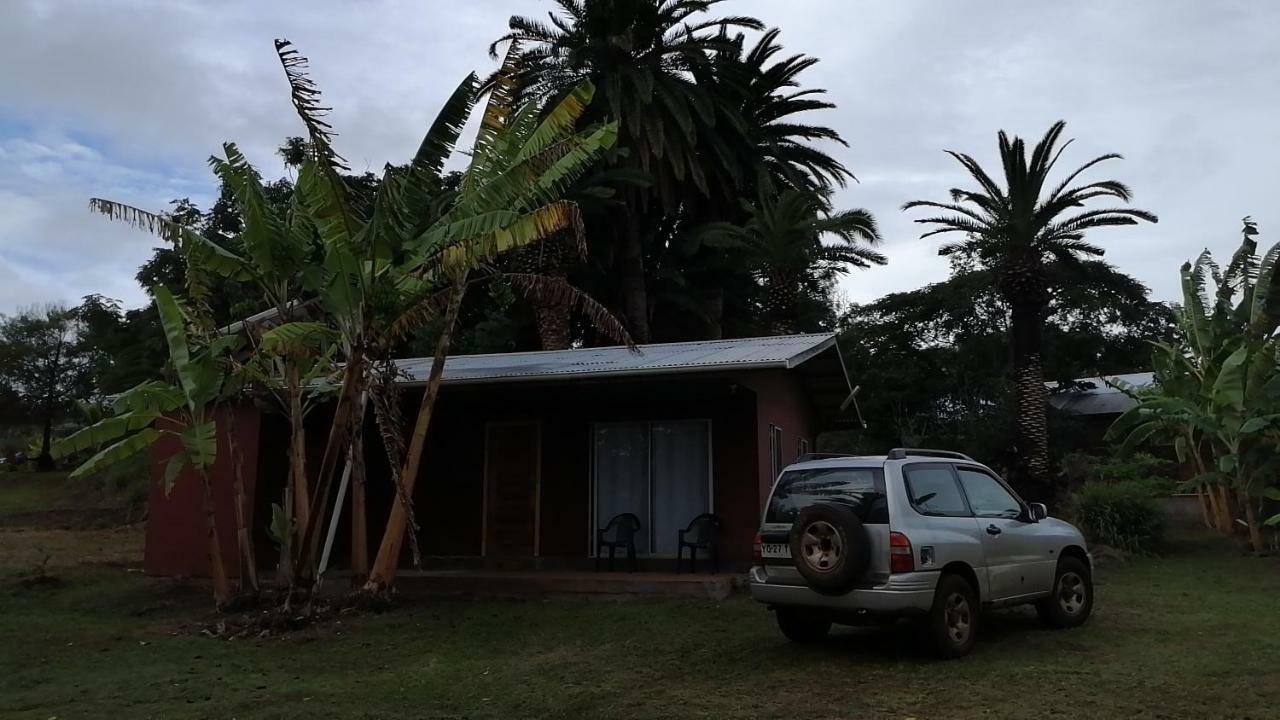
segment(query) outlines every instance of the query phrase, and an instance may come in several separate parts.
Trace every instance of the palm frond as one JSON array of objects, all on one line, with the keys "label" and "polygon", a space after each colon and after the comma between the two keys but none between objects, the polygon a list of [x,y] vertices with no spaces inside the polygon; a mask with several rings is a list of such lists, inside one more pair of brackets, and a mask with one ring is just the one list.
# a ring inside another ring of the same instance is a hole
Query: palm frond
[{"label": "palm frond", "polygon": [[343,171],[350,171],[343,159],[333,148],[332,141],[335,135],[330,124],[324,119],[333,108],[320,105],[320,91],[308,74],[308,59],[299,53],[287,39],[275,39],[275,49],[291,89],[291,99],[296,111],[307,130],[310,141],[309,148],[320,162]]},{"label": "palm frond", "polygon": [[541,304],[574,308],[584,316],[592,327],[607,337],[634,349],[635,345],[624,324],[606,308],[563,278],[523,273],[501,273],[495,277],[509,283],[527,297]]}]

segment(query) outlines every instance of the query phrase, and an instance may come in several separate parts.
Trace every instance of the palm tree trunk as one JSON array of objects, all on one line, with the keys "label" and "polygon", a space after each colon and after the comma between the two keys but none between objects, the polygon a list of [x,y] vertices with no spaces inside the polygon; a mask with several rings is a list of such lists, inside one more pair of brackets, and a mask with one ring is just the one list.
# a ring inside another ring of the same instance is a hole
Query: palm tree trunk
[{"label": "palm tree trunk", "polygon": [[642,344],[650,341],[649,312],[642,241],[639,224],[639,219],[634,212],[628,212],[623,223],[623,236],[619,264],[620,276],[619,281],[623,299],[624,312],[630,334],[636,342]]},{"label": "palm tree trunk", "polygon": [[398,566],[413,493],[434,409],[453,332],[466,288],[465,281],[459,283],[446,311],[440,337],[437,342],[432,364],[400,477],[402,491],[392,508],[369,579],[364,588],[368,592],[384,592],[393,584]]},{"label": "palm tree trunk", "polygon": [[1047,416],[1048,391],[1045,385],[1041,353],[1041,341],[1043,317],[1043,304],[1024,302],[1011,302],[1010,341],[1013,371],[1016,472],[1021,493],[1033,500],[1048,501],[1052,499],[1049,472],[1048,433]]},{"label": "palm tree trunk", "polygon": [[568,349],[571,345],[570,332],[570,308],[562,304],[547,304],[535,306],[535,317],[542,350],[559,350]]},{"label": "palm tree trunk", "polygon": [[715,283],[705,288],[700,297],[703,314],[706,325],[706,339],[715,340],[723,338],[723,324],[725,293],[723,284]]},{"label": "palm tree trunk", "polygon": [[352,464],[351,481],[352,498],[351,503],[351,587],[359,587],[366,580],[369,570],[366,490],[365,486],[366,474],[363,445],[363,432],[357,432],[353,440],[351,454],[349,460]]},{"label": "palm tree trunk", "polygon": [[210,481],[206,471],[202,467],[198,472],[203,495],[203,506],[206,526],[207,550],[210,566],[210,574],[216,608],[220,610],[228,607],[232,598],[231,588],[221,551]]}]

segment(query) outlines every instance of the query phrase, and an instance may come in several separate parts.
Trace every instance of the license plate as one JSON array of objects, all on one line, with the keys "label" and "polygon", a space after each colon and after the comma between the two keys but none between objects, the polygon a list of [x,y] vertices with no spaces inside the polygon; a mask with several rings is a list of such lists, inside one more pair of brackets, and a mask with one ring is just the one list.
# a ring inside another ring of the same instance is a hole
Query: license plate
[{"label": "license plate", "polygon": [[761,553],[763,558],[787,559],[791,559],[791,552],[789,544],[775,543],[764,543],[761,547]]}]

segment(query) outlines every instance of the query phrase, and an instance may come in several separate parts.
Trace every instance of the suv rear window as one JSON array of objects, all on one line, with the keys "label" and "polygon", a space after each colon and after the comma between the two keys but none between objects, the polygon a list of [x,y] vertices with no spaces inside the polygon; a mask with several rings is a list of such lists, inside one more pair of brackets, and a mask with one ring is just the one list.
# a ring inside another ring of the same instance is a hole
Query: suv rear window
[{"label": "suv rear window", "polygon": [[803,508],[819,502],[828,502],[849,506],[864,524],[888,524],[888,515],[882,468],[831,468],[788,470],[779,479],[765,516],[765,523],[791,524]]}]

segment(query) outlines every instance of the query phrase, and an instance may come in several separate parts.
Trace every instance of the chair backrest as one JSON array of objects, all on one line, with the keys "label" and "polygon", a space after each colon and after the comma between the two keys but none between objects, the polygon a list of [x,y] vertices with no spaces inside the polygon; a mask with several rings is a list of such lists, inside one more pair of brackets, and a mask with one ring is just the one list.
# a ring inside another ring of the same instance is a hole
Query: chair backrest
[{"label": "chair backrest", "polygon": [[608,522],[603,531],[603,538],[606,542],[625,543],[633,541],[635,534],[639,532],[642,526],[639,517],[632,513],[624,513],[615,516]]},{"label": "chair backrest", "polygon": [[705,513],[694,517],[686,529],[685,540],[691,543],[705,543],[715,539],[721,527],[721,521],[719,517],[710,513]]}]

